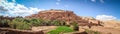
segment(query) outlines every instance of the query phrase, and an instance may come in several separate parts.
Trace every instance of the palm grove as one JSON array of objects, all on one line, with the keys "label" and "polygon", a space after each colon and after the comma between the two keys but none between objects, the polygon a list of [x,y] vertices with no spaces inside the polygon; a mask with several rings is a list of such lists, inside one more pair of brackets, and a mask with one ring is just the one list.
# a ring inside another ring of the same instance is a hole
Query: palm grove
[{"label": "palm grove", "polygon": [[[11,17],[5,16],[7,17],[1,16],[0,17],[0,27],[7,27],[17,29],[25,30],[29,30],[33,27],[31,26],[66,26],[66,24],[64,20],[60,21],[62,20],[48,20],[40,18],[28,18],[18,17],[20,16],[16,17]],[[77,26],[74,24],[73,24],[73,25]],[[67,24],[67,26],[68,26],[68,25]]]}]

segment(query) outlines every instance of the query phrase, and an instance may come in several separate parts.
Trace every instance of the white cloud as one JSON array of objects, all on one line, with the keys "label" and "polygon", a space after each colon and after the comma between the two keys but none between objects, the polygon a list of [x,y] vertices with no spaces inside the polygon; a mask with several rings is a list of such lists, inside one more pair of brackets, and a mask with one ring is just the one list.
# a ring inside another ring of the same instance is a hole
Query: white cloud
[{"label": "white cloud", "polygon": [[92,2],[96,2],[96,0],[91,0]]},{"label": "white cloud", "polygon": [[104,3],[104,0],[100,0],[101,3]]},{"label": "white cloud", "polygon": [[[99,0],[99,2],[104,3],[104,0]],[[97,0],[90,0],[93,2],[97,2]]]},{"label": "white cloud", "polygon": [[59,2],[62,0],[57,0]]},{"label": "white cloud", "polygon": [[116,18],[116,17],[109,15],[98,15],[97,14],[96,19],[101,20],[115,20]]},{"label": "white cloud", "polygon": [[[29,7],[27,7],[21,4],[17,4],[16,5],[15,0],[11,0],[14,2],[9,2],[6,0],[0,0],[0,15],[15,16],[24,16],[22,17],[26,16],[37,13],[37,12],[41,11],[41,9]],[[7,11],[4,11],[5,10]],[[2,11],[2,12],[1,13],[1,11]]]},{"label": "white cloud", "polygon": [[8,10],[4,9],[4,7],[0,6],[0,12],[6,11]]},{"label": "white cloud", "polygon": [[65,5],[65,7],[69,7],[69,5]]},{"label": "white cloud", "polygon": [[61,0],[57,0],[56,5],[59,5]]},{"label": "white cloud", "polygon": [[11,1],[15,2],[17,1],[13,0]]},{"label": "white cloud", "polygon": [[56,1],[56,5],[59,5],[61,3],[57,2]]}]

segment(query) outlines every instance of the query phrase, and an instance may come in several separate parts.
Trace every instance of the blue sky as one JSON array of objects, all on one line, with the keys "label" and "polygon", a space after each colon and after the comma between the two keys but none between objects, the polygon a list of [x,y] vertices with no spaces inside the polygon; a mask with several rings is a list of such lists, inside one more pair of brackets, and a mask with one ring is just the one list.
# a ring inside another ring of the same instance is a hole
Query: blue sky
[{"label": "blue sky", "polygon": [[[99,16],[100,18],[100,14],[102,17],[104,15],[111,18],[115,19],[117,19],[115,18],[120,19],[119,12],[120,14],[120,0],[6,0],[9,2],[13,2],[17,4],[24,5],[24,7],[28,8],[29,10],[31,6],[33,8],[38,8],[35,10],[39,9],[43,9],[47,10],[52,9],[59,9],[66,10],[70,10],[74,11],[74,13],[80,16],[89,16],[94,17]],[[33,12],[32,14],[34,14]],[[2,15],[4,15],[3,13]]]}]

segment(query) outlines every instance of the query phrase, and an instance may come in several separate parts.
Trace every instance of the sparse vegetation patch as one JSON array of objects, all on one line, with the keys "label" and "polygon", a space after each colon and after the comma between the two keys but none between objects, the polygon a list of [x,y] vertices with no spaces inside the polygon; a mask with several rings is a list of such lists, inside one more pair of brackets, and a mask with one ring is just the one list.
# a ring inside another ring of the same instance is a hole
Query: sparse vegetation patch
[{"label": "sparse vegetation patch", "polygon": [[75,31],[70,28],[66,26],[59,26],[54,30],[50,31],[46,34],[61,34],[69,32],[71,32]]}]

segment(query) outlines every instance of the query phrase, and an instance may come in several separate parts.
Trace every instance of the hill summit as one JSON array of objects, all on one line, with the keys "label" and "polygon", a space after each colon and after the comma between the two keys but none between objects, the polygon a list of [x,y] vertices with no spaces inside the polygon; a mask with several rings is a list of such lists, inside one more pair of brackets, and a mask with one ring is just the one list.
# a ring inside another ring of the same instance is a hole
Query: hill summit
[{"label": "hill summit", "polygon": [[34,14],[30,16],[26,16],[26,18],[41,18],[51,20],[62,20],[66,22],[66,24],[70,24],[74,22],[75,22],[82,26],[89,25],[89,24],[94,25],[101,25],[101,22],[100,21],[93,18],[90,18],[78,16],[76,14],[75,15],[73,11],[65,10],[60,10],[50,9],[52,10],[47,10],[41,11],[37,14]]}]

